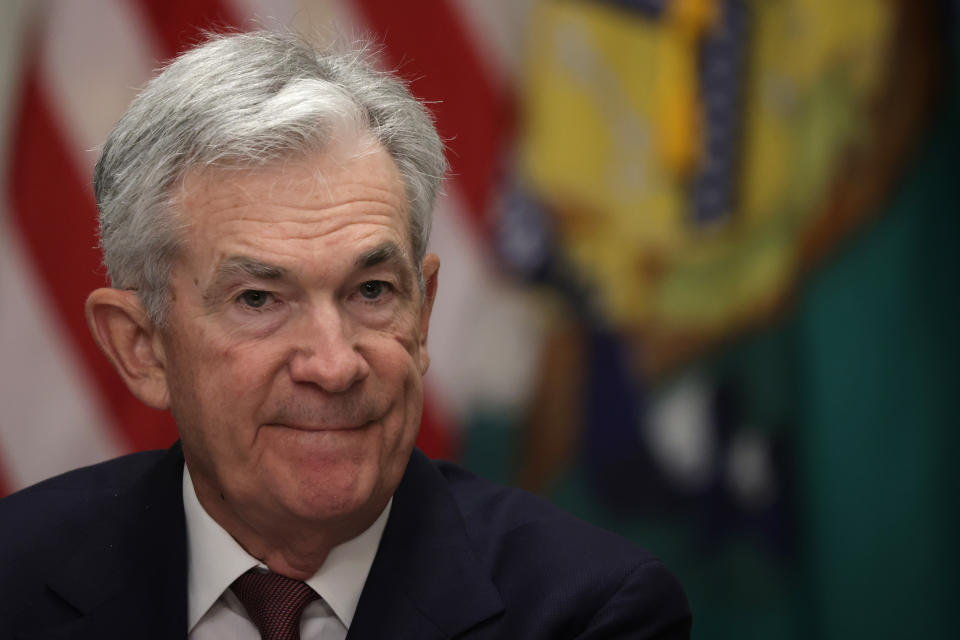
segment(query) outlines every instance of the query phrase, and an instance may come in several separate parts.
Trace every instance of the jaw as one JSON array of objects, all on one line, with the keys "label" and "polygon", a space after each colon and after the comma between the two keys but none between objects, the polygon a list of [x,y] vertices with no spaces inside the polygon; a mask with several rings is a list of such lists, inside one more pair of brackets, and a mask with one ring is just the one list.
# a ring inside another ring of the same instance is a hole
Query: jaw
[{"label": "jaw", "polygon": [[[283,575],[308,577],[317,571],[332,548],[358,535],[368,528],[382,512],[401,478],[409,455],[404,456],[400,465],[398,453],[382,450],[383,425],[374,421],[361,428],[345,430],[310,431],[273,425],[260,427],[256,450],[249,460],[251,471],[220,480],[211,479],[188,460],[198,497],[205,510],[252,555]],[[402,438],[395,446],[406,447],[406,438]]]}]

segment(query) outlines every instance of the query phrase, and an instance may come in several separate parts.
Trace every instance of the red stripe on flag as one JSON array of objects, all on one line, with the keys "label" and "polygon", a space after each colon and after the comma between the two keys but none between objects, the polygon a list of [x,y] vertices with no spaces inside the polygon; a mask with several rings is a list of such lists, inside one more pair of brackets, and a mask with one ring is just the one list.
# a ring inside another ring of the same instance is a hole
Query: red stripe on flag
[{"label": "red stripe on flag", "polygon": [[410,3],[393,0],[355,0],[354,4],[362,11],[369,27],[385,45],[388,62],[410,81],[412,91],[420,98],[429,102],[441,134],[448,144],[453,177],[465,199],[476,230],[486,233],[485,218],[497,180],[504,142],[511,126],[512,115],[507,96],[500,90],[474,46],[460,17],[445,0],[416,4],[421,10],[414,10]]},{"label": "red stripe on flag", "polygon": [[203,30],[219,31],[237,28],[240,24],[233,10],[220,0],[134,0],[149,23],[164,48],[162,52],[164,58],[171,58],[185,49],[201,41]]},{"label": "red stripe on flag", "polygon": [[8,189],[13,207],[13,218],[21,233],[29,256],[46,287],[49,301],[57,313],[59,324],[65,331],[114,420],[114,425],[133,449],[166,447],[175,439],[175,428],[168,414],[149,409],[133,397],[100,351],[89,334],[84,318],[84,302],[90,291],[105,284],[99,253],[96,249],[96,208],[88,182],[80,178],[67,149],[66,139],[57,124],[39,82],[37,59],[34,55],[26,70],[22,97],[13,135],[13,152]]},{"label": "red stripe on flag", "polygon": [[453,460],[457,459],[458,451],[453,433],[450,427],[452,420],[442,415],[429,394],[425,393],[421,423],[421,427],[415,444],[429,457],[433,459],[442,459]]}]

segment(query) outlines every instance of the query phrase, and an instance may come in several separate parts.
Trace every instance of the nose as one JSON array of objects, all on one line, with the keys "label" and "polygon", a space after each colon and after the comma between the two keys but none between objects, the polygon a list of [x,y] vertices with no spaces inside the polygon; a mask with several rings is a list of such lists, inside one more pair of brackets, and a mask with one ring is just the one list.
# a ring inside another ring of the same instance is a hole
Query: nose
[{"label": "nose", "polygon": [[305,316],[298,329],[294,351],[289,362],[289,371],[294,382],[312,384],[329,393],[340,393],[348,390],[367,376],[370,371],[369,364],[360,351],[355,334],[336,309],[325,309]]}]

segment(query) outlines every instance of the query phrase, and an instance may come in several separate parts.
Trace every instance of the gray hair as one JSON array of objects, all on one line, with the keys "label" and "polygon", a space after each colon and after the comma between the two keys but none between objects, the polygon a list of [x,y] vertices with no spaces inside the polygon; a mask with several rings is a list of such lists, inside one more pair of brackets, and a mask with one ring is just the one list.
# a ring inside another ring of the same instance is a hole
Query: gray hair
[{"label": "gray hair", "polygon": [[112,286],[137,291],[152,322],[162,327],[170,301],[169,280],[174,261],[182,247],[182,233],[175,212],[175,189],[189,170],[213,166],[260,167],[324,149],[345,124],[368,134],[391,155],[402,177],[408,199],[410,234],[415,263],[420,270],[429,238],[434,201],[447,166],[441,142],[428,112],[393,74],[374,70],[363,50],[346,53],[319,51],[295,35],[262,31],[249,33],[211,36],[205,43],[178,56],[142,90],[108,137],[94,171],[94,188],[100,216],[100,241]]}]

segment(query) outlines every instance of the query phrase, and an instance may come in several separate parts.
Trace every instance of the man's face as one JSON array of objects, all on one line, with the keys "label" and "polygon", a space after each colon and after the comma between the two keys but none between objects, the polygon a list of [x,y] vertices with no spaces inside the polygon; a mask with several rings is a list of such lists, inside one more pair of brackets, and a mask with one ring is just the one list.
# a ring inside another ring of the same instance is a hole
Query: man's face
[{"label": "man's face", "polygon": [[[335,524],[368,523],[379,513],[401,479],[418,431],[422,405],[422,376],[428,365],[425,342],[431,304],[420,292],[410,244],[407,205],[401,178],[391,158],[379,147],[362,155],[354,145],[346,151],[333,151],[263,170],[221,169],[187,175],[180,205],[186,224],[186,248],[170,279],[174,296],[168,325],[159,335],[171,405],[181,433],[185,456],[202,500],[219,499],[218,505],[253,527],[292,520]],[[430,298],[438,265],[434,255],[423,261]]]}]

